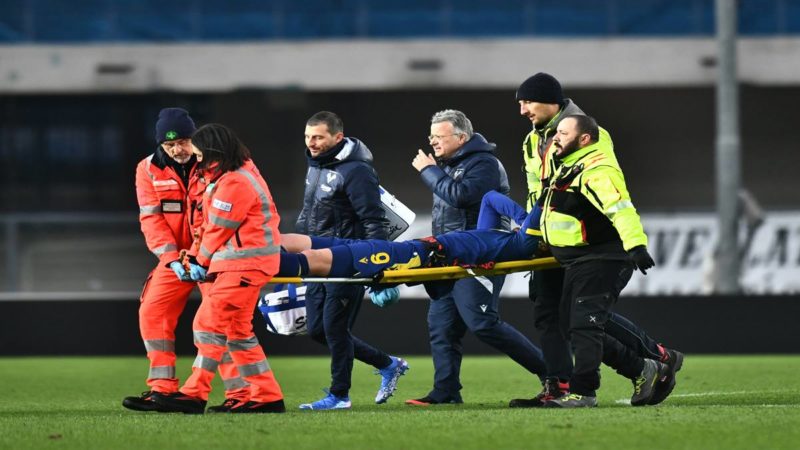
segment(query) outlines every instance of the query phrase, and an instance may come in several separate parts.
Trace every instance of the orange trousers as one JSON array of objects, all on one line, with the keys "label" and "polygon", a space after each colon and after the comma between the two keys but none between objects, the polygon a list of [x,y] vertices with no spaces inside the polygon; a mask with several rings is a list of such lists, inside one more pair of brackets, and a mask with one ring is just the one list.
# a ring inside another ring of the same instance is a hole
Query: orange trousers
[{"label": "orange trousers", "polygon": [[[188,298],[196,283],[184,282],[180,281],[172,270],[160,263],[150,274],[145,283],[140,300],[139,317],[140,332],[150,361],[150,368],[146,382],[152,391],[167,393],[176,392],[180,384],[175,372],[175,329],[179,318],[185,307]],[[239,375],[238,371],[229,354],[218,367],[226,390],[226,398],[233,398],[244,401],[249,399],[250,390],[248,385]],[[200,284],[201,296],[206,297],[206,290],[211,286]]]},{"label": "orange trousers", "polygon": [[250,383],[250,400],[258,402],[270,402],[282,399],[283,394],[252,328],[253,313],[258,299],[260,288],[272,278],[259,270],[219,272],[208,290],[195,318],[193,326],[198,355],[193,365],[192,373],[180,390],[184,394],[207,400],[215,370],[223,361],[226,346],[243,379]]}]

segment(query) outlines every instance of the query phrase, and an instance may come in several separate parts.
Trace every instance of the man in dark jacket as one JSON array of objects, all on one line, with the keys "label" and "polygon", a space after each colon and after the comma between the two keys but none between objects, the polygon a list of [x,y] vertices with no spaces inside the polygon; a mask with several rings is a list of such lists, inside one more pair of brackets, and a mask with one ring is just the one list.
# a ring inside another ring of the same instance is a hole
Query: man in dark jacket
[{"label": "man in dark jacket", "polygon": [[[363,142],[351,137],[344,137],[342,120],[332,112],[323,111],[315,114],[306,122],[305,141],[309,168],[305,180],[304,205],[295,226],[299,233],[322,237],[334,237],[358,239],[388,239],[387,222],[380,200],[377,174],[372,165],[372,154]],[[331,354],[331,369],[332,381],[328,395],[321,400],[300,405],[300,409],[317,410],[346,409],[350,407],[349,393],[354,358],[375,367],[383,378],[375,401],[379,404],[386,402],[393,393],[399,378],[408,368],[407,361],[389,355],[352,335],[351,328],[359,309],[364,293],[364,286],[343,284],[310,284],[306,292],[307,326],[312,339],[329,347]]]},{"label": "man in dark jacket", "polygon": [[[407,405],[426,405],[448,403],[462,403],[460,377],[462,354],[461,340],[468,329],[487,344],[506,354],[529,371],[543,379],[545,367],[540,350],[518,331],[499,319],[498,304],[504,276],[471,278],[425,285],[431,298],[428,319],[432,355],[435,369],[433,390],[424,397],[406,401]],[[495,146],[478,133],[474,133],[470,120],[460,111],[447,110],[436,113],[431,120],[429,141],[435,155],[419,151],[412,164],[420,173],[422,180],[433,191],[432,234],[439,235],[450,231],[475,229],[482,198],[487,191],[495,190],[507,195],[510,190],[505,169],[494,154]]]}]

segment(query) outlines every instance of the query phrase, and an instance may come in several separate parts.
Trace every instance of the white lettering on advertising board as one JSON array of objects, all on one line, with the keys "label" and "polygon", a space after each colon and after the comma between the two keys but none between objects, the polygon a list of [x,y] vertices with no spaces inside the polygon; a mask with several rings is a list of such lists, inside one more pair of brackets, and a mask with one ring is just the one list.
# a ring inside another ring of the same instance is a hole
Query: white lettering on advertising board
[{"label": "white lettering on advertising board", "polygon": [[[649,241],[648,248],[656,263],[646,276],[636,271],[622,295],[688,295],[711,294],[714,276],[713,254],[717,240],[717,220],[714,213],[643,214],[642,219]],[[748,294],[800,294],[800,211],[766,213],[764,222],[748,240],[747,231],[742,226],[739,245],[743,255],[740,281],[744,292]],[[503,293],[503,297],[528,297],[528,274],[518,273],[506,277]],[[399,240],[430,235],[430,229],[422,226],[430,223],[429,217],[419,216],[414,227],[407,231]],[[412,288],[404,287],[401,296],[407,298],[428,298],[421,286]]]}]

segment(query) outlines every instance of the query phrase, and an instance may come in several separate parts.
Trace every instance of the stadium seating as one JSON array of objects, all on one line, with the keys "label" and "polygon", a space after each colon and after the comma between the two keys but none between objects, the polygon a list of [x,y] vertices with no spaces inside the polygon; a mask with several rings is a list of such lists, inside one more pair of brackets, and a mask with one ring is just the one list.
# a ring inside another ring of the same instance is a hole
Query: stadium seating
[{"label": "stadium seating", "polygon": [[[0,43],[11,44],[40,43],[229,41],[328,39],[450,37],[458,38],[535,36],[539,37],[590,36],[708,36],[714,32],[714,0],[506,0],[499,2],[492,0],[337,0],[271,1],[241,0],[226,2],[211,0],[87,0],[79,2],[67,2],[56,0],[21,0],[0,3]],[[739,5],[739,30],[741,34],[754,36],[796,34],[800,31],[800,0],[740,0]]]}]

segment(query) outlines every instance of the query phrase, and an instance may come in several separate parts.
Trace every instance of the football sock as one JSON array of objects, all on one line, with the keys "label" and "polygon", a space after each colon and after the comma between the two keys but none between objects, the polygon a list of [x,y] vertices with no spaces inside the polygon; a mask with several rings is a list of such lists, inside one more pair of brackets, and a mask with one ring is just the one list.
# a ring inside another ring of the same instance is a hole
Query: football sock
[{"label": "football sock", "polygon": [[303,277],[308,276],[309,270],[307,257],[301,253],[282,253],[280,255],[280,268],[278,274],[275,276],[284,277]]}]

